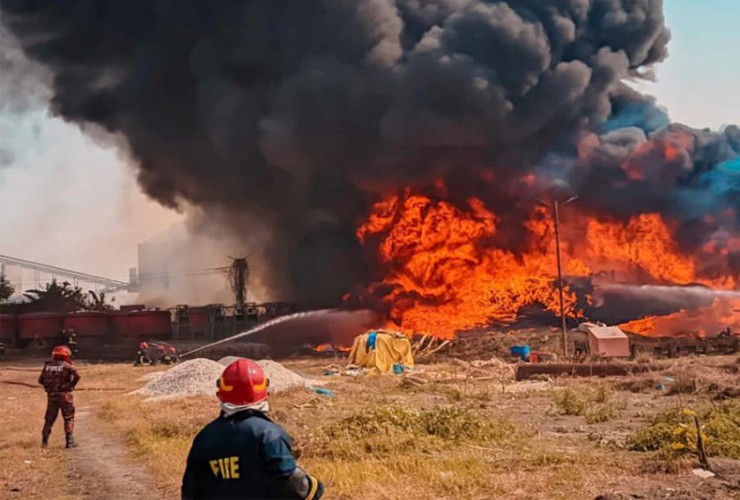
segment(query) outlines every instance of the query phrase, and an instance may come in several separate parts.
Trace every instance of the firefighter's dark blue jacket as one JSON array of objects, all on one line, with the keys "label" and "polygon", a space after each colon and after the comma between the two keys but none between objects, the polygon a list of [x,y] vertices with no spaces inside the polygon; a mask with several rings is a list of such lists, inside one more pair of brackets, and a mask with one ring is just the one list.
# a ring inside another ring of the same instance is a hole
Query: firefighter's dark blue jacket
[{"label": "firefighter's dark blue jacket", "polygon": [[297,467],[291,448],[291,440],[284,430],[272,422],[261,412],[245,411],[227,419],[223,415],[211,422],[196,436],[188,457],[182,487],[182,499],[260,499],[293,498],[318,499],[323,492],[323,485]]}]

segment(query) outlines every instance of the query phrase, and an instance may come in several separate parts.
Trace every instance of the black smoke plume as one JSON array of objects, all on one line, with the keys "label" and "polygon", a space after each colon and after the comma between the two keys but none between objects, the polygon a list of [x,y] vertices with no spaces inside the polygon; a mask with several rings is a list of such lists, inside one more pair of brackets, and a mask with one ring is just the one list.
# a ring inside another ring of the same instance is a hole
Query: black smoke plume
[{"label": "black smoke plume", "polygon": [[[214,213],[247,239],[251,228],[240,221],[267,226],[274,234],[267,249],[276,289],[299,300],[317,303],[334,303],[351,284],[366,280],[368,271],[354,237],[355,227],[378,193],[445,179],[454,197],[480,196],[503,214],[538,196],[517,191],[515,179],[531,171],[544,185],[562,185],[582,195],[582,207],[619,217],[656,209],[683,222],[687,245],[699,245],[725,231],[737,231],[739,130],[733,127],[717,133],[670,125],[651,99],[632,91],[623,81],[649,75],[651,66],[666,58],[669,34],[664,21],[662,0],[251,0],[1,0],[3,22],[18,40],[27,56],[47,66],[53,74],[52,111],[72,122],[95,124],[123,137],[139,166],[139,179],[144,191],[164,204],[175,206],[183,200]],[[679,152],[669,159],[658,151],[635,158],[640,176],[625,170],[624,164],[644,143],[676,140]],[[706,223],[706,214],[724,213],[733,208],[733,214]],[[495,182],[480,183],[480,172],[494,173]]]}]

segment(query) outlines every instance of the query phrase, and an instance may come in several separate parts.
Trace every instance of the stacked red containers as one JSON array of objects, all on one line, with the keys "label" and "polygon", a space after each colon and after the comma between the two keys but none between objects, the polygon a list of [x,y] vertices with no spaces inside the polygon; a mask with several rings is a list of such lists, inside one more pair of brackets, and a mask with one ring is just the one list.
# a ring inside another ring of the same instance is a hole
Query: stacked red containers
[{"label": "stacked red containers", "polygon": [[0,342],[8,344],[14,343],[16,337],[18,326],[18,321],[16,315],[0,314]]},{"label": "stacked red containers", "polygon": [[41,338],[43,339],[57,337],[63,326],[64,315],[57,313],[48,313],[42,312],[38,313],[25,314],[18,317],[18,335],[20,339],[28,339]]},{"label": "stacked red containers", "polygon": [[150,310],[148,311],[136,311],[127,313],[124,320],[117,318],[114,320],[117,326],[117,333],[122,336],[141,337],[164,337],[169,338],[172,333],[170,312],[166,310]]},{"label": "stacked red containers", "polygon": [[193,335],[204,335],[206,331],[207,313],[207,308],[190,308],[188,311],[189,324],[191,331]]},{"label": "stacked red containers", "polygon": [[106,336],[109,334],[110,326],[109,315],[104,312],[87,311],[68,314],[64,319],[64,328],[69,329],[74,329],[77,337],[87,337]]}]

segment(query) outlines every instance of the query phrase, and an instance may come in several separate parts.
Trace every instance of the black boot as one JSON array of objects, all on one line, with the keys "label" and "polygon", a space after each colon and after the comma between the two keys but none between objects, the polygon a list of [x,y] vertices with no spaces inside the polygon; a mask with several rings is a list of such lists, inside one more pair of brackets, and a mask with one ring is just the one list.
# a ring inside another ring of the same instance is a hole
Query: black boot
[{"label": "black boot", "polygon": [[66,447],[67,449],[74,448],[78,446],[76,442],[74,441],[72,433],[67,433],[66,436]]},{"label": "black boot", "polygon": [[49,433],[47,432],[43,432],[42,435],[42,442],[41,444],[42,448],[46,448],[48,447]]}]

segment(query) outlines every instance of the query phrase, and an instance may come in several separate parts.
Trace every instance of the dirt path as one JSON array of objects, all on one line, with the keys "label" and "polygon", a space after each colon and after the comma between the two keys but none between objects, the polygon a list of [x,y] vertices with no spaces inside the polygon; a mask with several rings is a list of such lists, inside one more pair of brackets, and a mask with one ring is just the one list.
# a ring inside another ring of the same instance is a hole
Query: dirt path
[{"label": "dirt path", "polygon": [[76,429],[75,434],[80,446],[73,450],[68,450],[68,472],[70,493],[78,497],[105,500],[131,499],[144,500],[162,498],[152,486],[151,476],[145,468],[135,463],[125,448],[124,444],[102,431],[103,423],[93,415],[90,407],[85,405],[84,398],[79,398],[75,422]]}]

